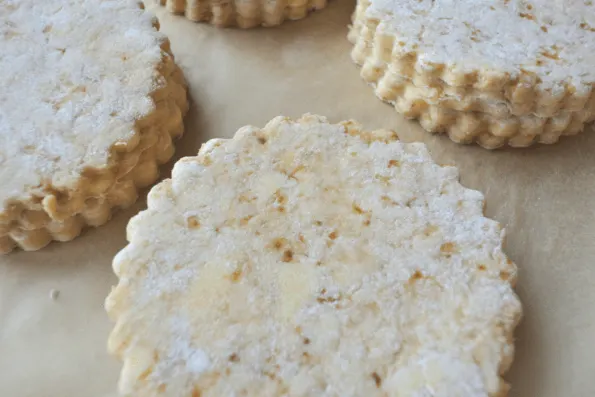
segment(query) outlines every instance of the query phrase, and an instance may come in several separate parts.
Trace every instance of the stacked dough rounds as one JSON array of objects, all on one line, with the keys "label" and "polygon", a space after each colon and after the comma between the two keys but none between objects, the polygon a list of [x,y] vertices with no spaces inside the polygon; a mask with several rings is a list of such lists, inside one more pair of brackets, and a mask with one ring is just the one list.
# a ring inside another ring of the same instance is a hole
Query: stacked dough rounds
[{"label": "stacked dough rounds", "polygon": [[361,76],[373,86],[378,97],[395,105],[396,110],[408,117],[419,119],[424,128],[433,132],[446,132],[452,140],[461,143],[475,142],[487,148],[496,148],[507,144],[514,147],[523,147],[538,143],[554,143],[563,135],[576,134],[595,118],[595,96],[592,91],[595,80],[595,6],[589,1],[509,0],[454,1],[448,0],[359,0],[349,38],[355,45],[352,54],[353,61],[362,66]]},{"label": "stacked dough rounds", "polygon": [[513,289],[517,269],[502,252],[503,232],[499,224],[483,216],[483,195],[458,184],[456,168],[436,166],[422,143],[403,144],[389,131],[366,132],[350,121],[333,126],[317,115],[297,119],[275,118],[264,128],[244,127],[230,140],[212,140],[203,146],[197,157],[181,159],[175,166],[172,179],[157,185],[149,194],[148,209],[133,218],[128,227],[129,245],[116,256],[113,268],[121,280],[105,302],[108,312],[117,323],[109,341],[109,350],[124,360],[119,389],[126,396],[218,397],[225,396],[424,396],[505,396],[508,388],[501,378],[513,359],[512,333],[522,311]]},{"label": "stacked dough rounds", "polygon": [[164,6],[172,13],[184,14],[190,20],[198,22],[206,22],[221,27],[236,26],[240,28],[251,28],[259,26],[269,27],[280,25],[286,20],[298,20],[307,16],[309,12],[322,9],[326,6],[328,0],[301,0],[297,1],[289,0],[177,0],[158,0],[160,4]]},{"label": "stacked dough rounds", "polygon": [[157,31],[157,21],[140,7],[136,0],[8,0],[0,2],[0,13],[2,21],[0,75],[0,253],[6,253],[16,246],[29,250],[39,249],[54,239],[64,241],[74,239],[85,225],[97,226],[109,220],[112,208],[128,206],[137,199],[137,188],[149,185],[157,179],[157,165],[170,159],[173,153],[172,138],[183,133],[182,115],[187,111],[186,90],[181,72],[174,63],[167,39]]}]

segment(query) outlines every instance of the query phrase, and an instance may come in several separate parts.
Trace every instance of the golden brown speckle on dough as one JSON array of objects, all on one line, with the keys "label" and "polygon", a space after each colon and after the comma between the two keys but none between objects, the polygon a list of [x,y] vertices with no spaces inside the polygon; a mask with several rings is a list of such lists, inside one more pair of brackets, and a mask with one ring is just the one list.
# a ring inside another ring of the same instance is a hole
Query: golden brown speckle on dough
[{"label": "golden brown speckle on dough", "polygon": [[285,238],[275,238],[271,243],[271,245],[274,249],[279,250],[286,245],[287,241]]},{"label": "golden brown speckle on dough", "polygon": [[142,381],[147,379],[152,372],[153,372],[153,368],[151,367],[149,367],[139,375],[138,379]]},{"label": "golden brown speckle on dough", "polygon": [[210,156],[209,155],[205,155],[202,159],[202,164],[206,166],[208,166],[212,165],[212,160]]},{"label": "golden brown speckle on dough", "polygon": [[375,176],[376,180],[377,179],[385,183],[385,184],[389,184],[391,179],[391,177],[383,175],[377,174]]},{"label": "golden brown speckle on dough", "polygon": [[440,252],[446,254],[450,254],[454,252],[455,252],[456,248],[454,243],[450,242],[445,242],[447,243],[443,243],[440,248]]},{"label": "golden brown speckle on dough", "polygon": [[196,387],[194,387],[192,391],[192,393],[191,397],[201,397],[201,393],[199,389]]},{"label": "golden brown speckle on dough", "polygon": [[358,204],[353,203],[352,207],[353,207],[354,212],[355,212],[359,214],[363,214],[365,212],[362,208],[357,205]]},{"label": "golden brown speckle on dough", "polygon": [[391,205],[397,205],[397,203],[388,196],[384,195],[380,197],[382,201]]},{"label": "golden brown speckle on dough", "polygon": [[284,204],[286,201],[287,203],[287,197],[279,190],[278,189],[275,193],[275,200],[280,204]]},{"label": "golden brown speckle on dough", "polygon": [[424,229],[424,233],[427,237],[438,230],[438,227],[434,225],[429,225]]},{"label": "golden brown speckle on dough", "polygon": [[486,266],[482,264],[481,264],[477,266],[478,270],[483,271],[487,270],[486,269]]},{"label": "golden brown speckle on dough", "polygon": [[305,169],[306,168],[302,165],[298,165],[288,176],[290,178],[298,180],[297,179],[295,175],[299,172]]},{"label": "golden brown speckle on dough", "polygon": [[510,277],[510,273],[506,271],[500,271],[500,278],[505,281],[509,279]]},{"label": "golden brown speckle on dough", "polygon": [[416,270],[412,275],[409,280],[411,282],[421,279],[425,276],[422,275],[424,274],[420,272],[422,271]]},{"label": "golden brown speckle on dough", "polygon": [[235,353],[234,353],[229,356],[229,361],[232,362],[239,362],[239,356]]},{"label": "golden brown speckle on dough", "polygon": [[248,203],[252,201],[251,199],[242,194],[238,197],[238,201],[241,203]]},{"label": "golden brown speckle on dough", "polygon": [[187,224],[188,228],[193,229],[201,228],[200,227],[200,223],[197,217],[195,216],[189,216],[187,219]]},{"label": "golden brown speckle on dough", "polygon": [[398,167],[400,164],[401,163],[397,160],[391,159],[393,160],[389,160],[388,165],[389,168],[394,167]]},{"label": "golden brown speckle on dough", "polygon": [[550,51],[546,50],[541,52],[541,55],[547,58],[554,60],[559,60],[559,53],[560,49],[555,45],[553,46],[552,47],[552,51]]},{"label": "golden brown speckle on dough", "polygon": [[377,387],[380,388],[382,383],[382,380],[380,376],[375,372],[373,372],[371,376],[372,376]]},{"label": "golden brown speckle on dough", "polygon": [[251,215],[245,217],[240,220],[240,225],[244,226],[248,224],[248,222],[254,217]]},{"label": "golden brown speckle on dough", "polygon": [[579,25],[581,29],[593,32],[595,32],[595,28],[592,27],[586,23],[582,23]]},{"label": "golden brown speckle on dough", "polygon": [[325,295],[327,291],[323,288],[320,292],[320,296],[316,299],[318,303],[334,303],[340,300],[340,297],[324,296]]},{"label": "golden brown speckle on dough", "polygon": [[334,231],[330,233],[328,237],[332,240],[334,240],[338,237],[338,233],[335,231]]},{"label": "golden brown speckle on dough", "polygon": [[535,20],[535,17],[533,15],[526,13],[519,13],[519,15],[522,19],[523,18],[530,20]]},{"label": "golden brown speckle on dough", "polygon": [[286,263],[291,262],[293,259],[293,255],[294,255],[292,250],[286,250],[283,254],[283,256],[282,261]]},{"label": "golden brown speckle on dough", "polygon": [[236,283],[240,281],[242,274],[242,270],[238,268],[231,274],[230,278],[232,282]]}]

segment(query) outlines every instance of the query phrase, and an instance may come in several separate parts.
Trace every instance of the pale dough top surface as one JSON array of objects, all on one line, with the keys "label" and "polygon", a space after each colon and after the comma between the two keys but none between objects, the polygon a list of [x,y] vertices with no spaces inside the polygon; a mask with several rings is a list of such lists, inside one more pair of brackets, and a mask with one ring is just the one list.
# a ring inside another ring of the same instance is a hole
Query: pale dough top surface
[{"label": "pale dough top surface", "polygon": [[125,363],[121,381],[122,391],[148,395],[160,385],[171,396],[229,396],[245,391],[247,396],[426,396],[426,390],[436,390],[435,396],[488,396],[500,389],[498,369],[513,357],[509,334],[521,311],[509,280],[516,278],[516,268],[502,252],[503,231],[498,223],[482,216],[483,195],[460,186],[455,168],[435,165],[423,144],[372,142],[345,134],[344,126],[324,124],[312,116],[295,123],[278,117],[261,130],[251,126],[241,129],[233,140],[211,140],[196,158],[184,158],[175,165],[173,178],[155,187],[149,195],[149,209],[136,216],[127,227],[130,243],[113,261],[121,283],[107,300],[108,310],[118,318],[111,346],[122,346]]},{"label": "pale dough top surface", "polygon": [[476,70],[510,73],[514,77],[522,70],[536,73],[541,80],[543,88],[553,88],[554,92],[563,88],[564,83],[571,83],[577,90],[582,91],[595,82],[595,6],[592,0],[372,0],[367,14],[383,21],[381,28],[394,33],[402,44],[403,51],[418,52],[421,62],[427,65],[434,63],[469,72]]},{"label": "pale dough top surface", "polygon": [[84,167],[101,168],[107,164],[110,146],[119,141],[127,141],[133,134],[135,120],[151,112],[154,105],[149,95],[156,87],[155,68],[160,63],[162,35],[152,26],[152,15],[139,8],[138,1],[128,0],[5,0],[0,3],[0,72],[2,76],[0,80],[0,212],[8,200],[26,199],[44,186],[69,189],[75,185]]}]

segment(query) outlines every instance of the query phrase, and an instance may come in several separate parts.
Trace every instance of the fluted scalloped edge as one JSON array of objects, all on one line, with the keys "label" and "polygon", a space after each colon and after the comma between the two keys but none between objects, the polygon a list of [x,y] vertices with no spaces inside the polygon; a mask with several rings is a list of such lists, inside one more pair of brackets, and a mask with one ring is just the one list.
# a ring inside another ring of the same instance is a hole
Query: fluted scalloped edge
[{"label": "fluted scalloped edge", "polygon": [[278,26],[286,20],[297,20],[305,18],[310,12],[325,8],[328,0],[302,0],[298,2],[287,0],[232,0],[226,1],[204,0],[156,0],[170,12],[176,14],[184,14],[187,19],[196,22],[206,22],[218,27],[237,27],[245,29],[261,26],[266,27]]},{"label": "fluted scalloped edge", "polygon": [[[181,69],[175,64],[168,39],[164,39],[161,45],[162,51],[162,62],[156,66],[157,79],[159,86],[149,95],[154,103],[154,111],[136,121],[135,133],[127,142],[118,142],[111,146],[107,167],[100,169],[88,168],[84,170],[77,185],[68,190],[58,190],[51,186],[44,187],[44,197],[35,197],[29,201],[11,201],[0,215],[0,254],[7,254],[17,247],[27,251],[40,250],[52,241],[69,241],[77,237],[86,226],[99,226],[107,222],[115,209],[128,207],[137,200],[139,189],[150,185],[158,179],[158,166],[170,160],[174,152],[172,140],[183,133],[183,117],[189,108],[186,91],[186,85]],[[156,30],[160,26],[155,22]]]},{"label": "fluted scalloped edge", "polygon": [[[455,142],[465,144],[476,143],[487,149],[495,149],[507,145],[514,147],[527,147],[536,143],[553,144],[563,135],[574,135],[583,130],[585,124],[595,119],[595,113],[589,109],[595,109],[595,95],[590,95],[583,104],[581,111],[563,112],[548,118],[533,115],[500,117],[478,111],[462,111],[447,107],[462,106],[459,99],[446,102],[427,96],[410,80],[404,80],[401,75],[395,72],[395,66],[404,62],[402,57],[389,47],[377,44],[389,39],[385,34],[377,33],[378,22],[367,17],[364,13],[370,2],[364,0],[360,0],[353,16],[348,38],[354,45],[351,54],[352,60],[361,68],[361,77],[374,88],[376,94],[380,99],[393,105],[398,112],[411,119],[418,119],[425,130],[436,133],[445,133]],[[418,73],[413,62],[408,60],[410,73]],[[449,79],[442,76],[445,81]]]},{"label": "fluted scalloped edge", "polygon": [[[139,340],[130,322],[130,290],[129,275],[139,269],[132,270],[132,252],[135,248],[136,234],[141,230],[140,220],[145,219],[158,209],[159,203],[167,197],[169,201],[174,195],[172,189],[175,175],[152,188],[148,196],[148,209],[138,214],[130,220],[127,229],[127,237],[129,244],[116,255],[112,264],[113,270],[119,280],[117,286],[113,287],[105,302],[105,309],[109,317],[115,324],[108,339],[108,352],[124,362],[120,377],[120,391],[127,395],[141,395],[155,390],[142,387],[141,394],[135,394],[132,390],[137,387],[136,381],[146,383],[146,375],[156,363],[158,356],[152,347]],[[179,162],[206,164],[213,163],[209,155],[212,150],[228,141],[246,135],[252,135],[260,139],[266,139],[271,130],[275,129],[281,122],[310,123],[329,123],[325,117],[310,114],[306,114],[297,120],[280,116],[273,119],[263,128],[248,126],[239,129],[232,139],[212,139],[202,145],[197,156],[181,158]],[[523,315],[522,307],[517,297],[518,305],[514,305],[515,310],[511,318],[512,322],[504,327],[503,342],[507,348],[501,351],[502,357],[498,370],[500,377],[499,390],[491,397],[506,397],[510,389],[509,384],[502,377],[509,370],[514,358],[514,332]],[[376,141],[388,143],[399,139],[397,132],[386,130],[366,131],[358,122],[350,120],[337,123],[344,127],[346,134],[359,137],[369,143]],[[506,280],[514,289],[517,281],[517,265],[507,258]],[[505,239],[503,234],[500,243],[504,249]],[[482,214],[485,216],[485,199],[484,202]],[[132,339],[138,343],[131,344]]]}]

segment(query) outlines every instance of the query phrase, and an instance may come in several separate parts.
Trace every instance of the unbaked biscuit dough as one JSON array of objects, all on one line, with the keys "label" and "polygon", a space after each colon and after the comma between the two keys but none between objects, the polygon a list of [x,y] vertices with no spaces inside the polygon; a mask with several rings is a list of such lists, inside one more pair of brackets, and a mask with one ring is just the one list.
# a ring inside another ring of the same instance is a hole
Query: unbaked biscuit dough
[{"label": "unbaked biscuit dough", "polygon": [[325,8],[328,0],[198,0],[156,0],[170,12],[178,14],[183,14],[190,20],[198,22],[206,22],[221,27],[236,26],[240,28],[251,28],[259,26],[269,27],[280,25],[286,20],[298,20],[306,17],[308,13]]},{"label": "unbaked biscuit dough", "polygon": [[330,124],[320,116],[305,115],[299,120],[277,117],[262,128],[242,127],[231,140],[215,139],[204,144],[197,157],[184,158],[175,165],[172,177],[153,188],[148,197],[148,208],[130,221],[127,232],[130,243],[112,262],[120,281],[106,300],[107,311],[116,324],[109,340],[109,351],[124,360],[119,389],[126,396],[216,397],[237,395],[252,396],[422,396],[431,391],[433,396],[507,396],[508,386],[501,377],[511,364],[514,352],[512,333],[521,315],[521,305],[513,290],[517,269],[502,251],[504,232],[498,223],[483,216],[484,196],[459,184],[457,169],[435,165],[423,143],[404,144],[390,131],[366,131],[353,122]]},{"label": "unbaked biscuit dough", "polygon": [[182,117],[188,107],[184,77],[174,62],[167,38],[159,32],[157,20],[132,0],[5,0],[0,3],[0,41],[2,45],[0,98],[0,253],[7,253],[17,246],[27,250],[37,250],[53,240],[66,241],[76,237],[84,226],[99,226],[109,219],[113,208],[128,206],[136,200],[138,188],[154,183],[158,175],[157,166],[169,160],[173,153],[172,140],[183,132]]},{"label": "unbaked biscuit dough", "polygon": [[[591,1],[553,2],[545,0],[522,1],[483,0],[479,1],[383,0],[360,0],[353,16],[353,24],[349,36],[354,45],[352,58],[362,69],[362,77],[372,85],[380,98],[397,106],[398,112],[418,113],[408,117],[421,118],[423,128],[432,131],[447,132],[453,140],[463,143],[475,141],[489,149],[508,144],[512,146],[528,146],[534,143],[554,143],[563,135],[576,134],[595,118],[595,96],[592,91],[595,79],[595,9]],[[438,113],[450,113],[449,120],[435,121]],[[492,119],[517,126],[503,132],[500,123]],[[532,126],[540,125],[525,132],[526,119],[534,119]],[[465,131],[461,132],[461,124],[467,124]],[[463,123],[460,118],[473,121]]]}]

